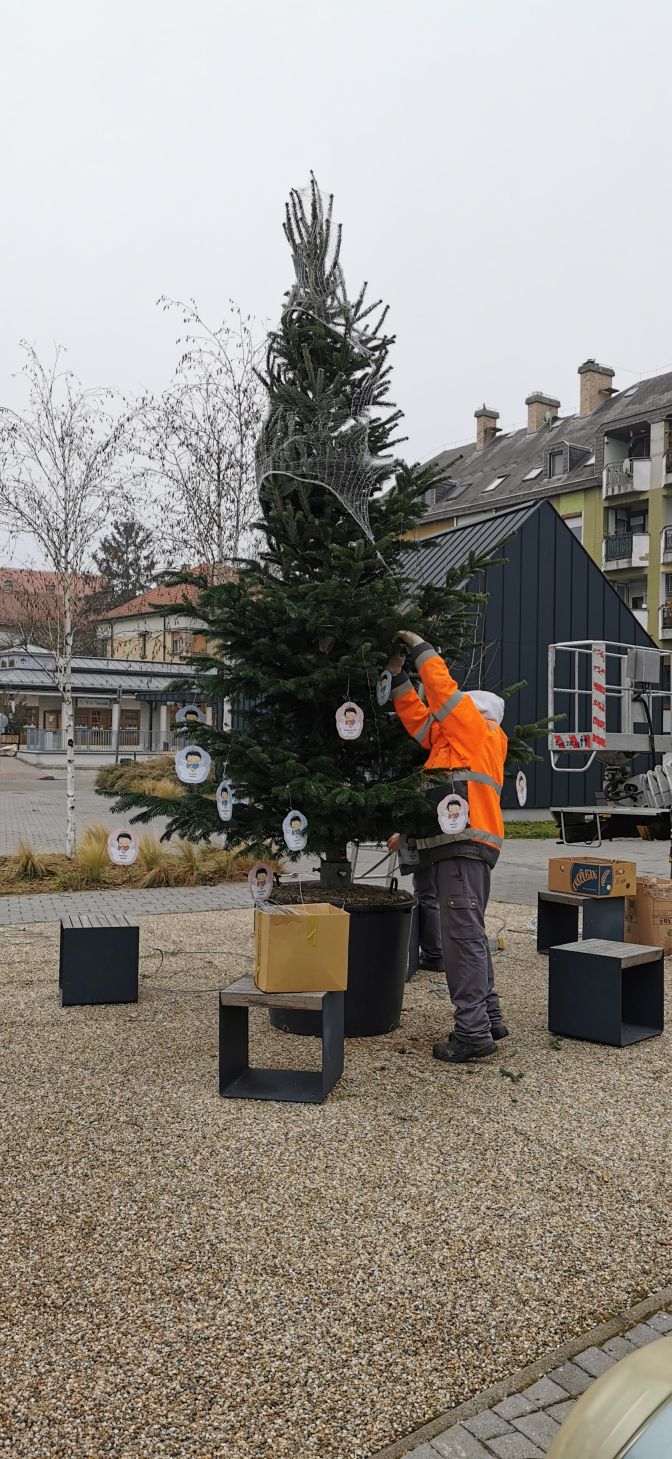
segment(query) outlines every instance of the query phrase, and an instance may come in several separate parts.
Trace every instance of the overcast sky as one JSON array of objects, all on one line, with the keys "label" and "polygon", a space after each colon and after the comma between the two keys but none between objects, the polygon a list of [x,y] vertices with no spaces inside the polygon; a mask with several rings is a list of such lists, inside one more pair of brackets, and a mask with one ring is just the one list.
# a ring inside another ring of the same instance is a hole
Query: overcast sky
[{"label": "overcast sky", "polygon": [[577,407],[579,363],[590,354],[617,369],[617,387],[672,364],[669,269],[672,198],[669,140],[672,51],[672,5],[662,0],[251,0],[0,0],[0,113],[2,144],[0,255],[0,400],[15,401],[19,338],[24,335],[46,352],[56,340],[69,348],[69,362],[87,384],[160,388],[175,366],[175,324],[154,307],[158,295],[195,296],[209,319],[219,320],[229,295],[260,319],[277,319],[292,267],[281,227],[285,197],[313,168],[344,226],[343,263],[351,294],[364,277],[389,304],[395,333],[394,382],[415,459],[474,435],[473,410],[484,401],[498,409],[504,430],[525,420],[524,395],[538,388],[560,396],[564,413]]}]

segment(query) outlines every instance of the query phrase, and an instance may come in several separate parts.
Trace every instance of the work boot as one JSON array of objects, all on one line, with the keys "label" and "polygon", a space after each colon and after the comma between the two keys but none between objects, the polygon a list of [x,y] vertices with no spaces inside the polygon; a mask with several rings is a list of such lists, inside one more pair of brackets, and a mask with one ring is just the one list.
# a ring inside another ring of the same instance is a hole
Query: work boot
[{"label": "work boot", "polygon": [[419,971],[425,971],[431,973],[443,974],[444,970],[441,961],[426,957],[421,954],[418,966]]},{"label": "work boot", "polygon": [[456,1065],[487,1057],[493,1054],[496,1050],[496,1043],[492,1040],[482,1044],[470,1044],[462,1042],[456,1035],[451,1035],[445,1043],[437,1043],[433,1045],[433,1057],[447,1063]]},{"label": "work boot", "polygon": [[[509,1036],[509,1030],[503,1022],[502,1023],[492,1026],[490,1030],[492,1039],[498,1041],[499,1041]],[[453,1030],[448,1037],[451,1042],[455,1040],[457,1036]]]}]

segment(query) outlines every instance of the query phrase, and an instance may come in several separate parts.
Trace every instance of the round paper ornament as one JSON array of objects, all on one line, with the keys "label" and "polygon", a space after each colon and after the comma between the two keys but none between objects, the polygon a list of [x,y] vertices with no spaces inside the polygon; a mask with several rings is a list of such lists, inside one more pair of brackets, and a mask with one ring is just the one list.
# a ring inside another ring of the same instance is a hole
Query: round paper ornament
[{"label": "round paper ornament", "polygon": [[232,817],[233,811],[234,795],[230,782],[223,780],[216,789],[216,803],[219,816],[222,821],[230,821]]},{"label": "round paper ornament", "polygon": [[112,831],[108,837],[107,846],[109,858],[115,865],[126,866],[133,864],[137,858],[139,846],[138,836],[136,832],[130,829],[125,828],[118,831]]},{"label": "round paper ornament", "polygon": [[515,783],[518,802],[521,808],[525,806],[527,798],[527,782],[525,773],[521,770],[517,774]]},{"label": "round paper ornament", "polygon": [[211,758],[207,751],[195,744],[188,744],[176,751],[175,766],[177,777],[184,783],[199,784],[207,780],[211,766]]},{"label": "round paper ornament", "polygon": [[181,706],[178,710],[175,717],[175,724],[186,727],[190,725],[201,724],[206,724],[206,715],[199,707],[193,704]]},{"label": "round paper ornament", "polygon": [[300,851],[305,849],[307,838],[307,819],[302,812],[291,809],[284,818],[282,829],[287,848],[291,851]]},{"label": "round paper ornament", "polygon": [[437,814],[441,830],[447,834],[458,834],[465,830],[469,823],[469,808],[468,801],[453,792],[442,799],[437,808]]},{"label": "round paper ornament", "polygon": [[376,697],[378,705],[382,707],[389,701],[392,687],[392,677],[391,673],[388,669],[384,669],[379,676],[376,687]]},{"label": "round paper ornament", "polygon": [[254,865],[248,876],[248,887],[252,901],[256,904],[269,902],[273,887],[273,870],[266,864],[261,862]]},{"label": "round paper ornament", "polygon": [[339,736],[345,740],[355,740],[359,738],[363,730],[364,718],[363,710],[352,701],[345,701],[336,712],[336,725]]}]

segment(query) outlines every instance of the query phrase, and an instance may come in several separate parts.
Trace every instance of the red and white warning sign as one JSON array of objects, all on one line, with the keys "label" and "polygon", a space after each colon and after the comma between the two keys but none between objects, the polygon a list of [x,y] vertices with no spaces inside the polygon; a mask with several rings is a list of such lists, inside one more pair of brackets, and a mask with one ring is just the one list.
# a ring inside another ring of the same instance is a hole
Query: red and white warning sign
[{"label": "red and white warning sign", "polygon": [[606,643],[593,643],[592,648],[592,744],[597,749],[606,749]]},{"label": "red and white warning sign", "polygon": [[584,733],[567,733],[563,734],[557,733],[552,734],[553,748],[557,751],[583,751],[592,749],[593,745],[593,738],[590,734]]}]

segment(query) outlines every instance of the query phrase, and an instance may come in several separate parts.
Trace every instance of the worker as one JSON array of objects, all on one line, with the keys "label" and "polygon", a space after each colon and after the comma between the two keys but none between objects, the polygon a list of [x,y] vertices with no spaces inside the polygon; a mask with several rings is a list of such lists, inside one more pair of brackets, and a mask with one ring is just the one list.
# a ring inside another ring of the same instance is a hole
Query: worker
[{"label": "worker", "polygon": [[[421,866],[415,838],[402,838],[399,833],[394,833],[387,841],[388,851],[399,854],[399,867],[402,875],[412,874],[413,888],[418,910],[419,970],[442,974],[444,968],[441,944],[441,931],[438,890],[435,866],[429,862]],[[414,859],[405,861],[404,857],[410,853]]]},{"label": "worker", "polygon": [[[450,1064],[461,1064],[494,1054],[497,1041],[508,1036],[499,999],[494,989],[494,972],[484,920],[490,889],[491,870],[498,860],[504,833],[500,802],[508,740],[501,727],[505,703],[499,696],[481,690],[463,694],[437,651],[418,635],[404,630],[397,635],[410,650],[410,659],[424,686],[426,703],[414,689],[405,669],[405,653],[400,649],[387,664],[392,676],[391,699],[405,729],[428,754],[425,772],[441,772],[441,783],[428,788],[428,798],[439,809],[444,823],[460,829],[442,831],[437,820],[436,834],[416,837],[421,866],[433,865],[439,898],[443,960],[450,995],[455,1011],[455,1030],[445,1041],[433,1045],[433,1056]],[[454,817],[453,801],[462,800],[462,815]],[[444,815],[443,801],[450,801],[449,815]]]}]

